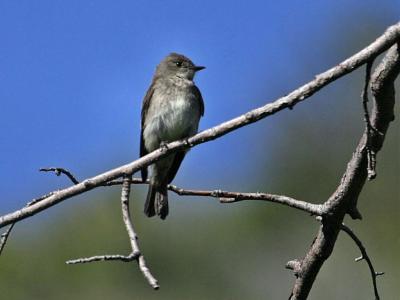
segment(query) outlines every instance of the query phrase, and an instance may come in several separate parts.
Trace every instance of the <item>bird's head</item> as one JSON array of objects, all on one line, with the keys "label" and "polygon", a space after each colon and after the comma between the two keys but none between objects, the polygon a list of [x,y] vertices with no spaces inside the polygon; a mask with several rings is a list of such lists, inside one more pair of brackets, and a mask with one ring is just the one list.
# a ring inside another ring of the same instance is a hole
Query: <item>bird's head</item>
[{"label": "bird's head", "polygon": [[171,77],[176,76],[185,79],[189,80],[193,80],[195,73],[205,68],[206,67],[200,66],[196,66],[190,59],[183,55],[175,53],[171,53],[163,59],[157,67],[156,73],[159,76]]}]

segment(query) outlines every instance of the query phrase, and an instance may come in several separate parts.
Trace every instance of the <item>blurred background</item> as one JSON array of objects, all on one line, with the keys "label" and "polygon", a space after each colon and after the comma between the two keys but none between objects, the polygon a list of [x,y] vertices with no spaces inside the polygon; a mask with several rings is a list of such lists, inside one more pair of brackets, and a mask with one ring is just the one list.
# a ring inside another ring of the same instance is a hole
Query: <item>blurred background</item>
[{"label": "blurred background", "polygon": [[[207,107],[199,128],[205,129],[269,102],[289,92],[368,45],[390,25],[399,21],[400,5],[397,0],[389,1],[231,1],[19,1],[3,0],[0,4],[0,150],[0,215],[16,210],[35,197],[71,185],[66,178],[37,172],[40,167],[57,166],[69,169],[81,180],[138,158],[141,102],[158,62],[170,52],[184,53],[197,64],[208,66],[196,78]],[[67,259],[100,254],[129,253],[129,244],[120,216],[119,187],[98,189],[67,201],[17,225],[0,260],[0,292],[5,299],[287,299],[294,280],[292,272],[283,268],[287,261],[304,255],[317,231],[318,223],[307,214],[270,203],[246,202],[224,205],[211,198],[180,197],[170,192],[170,217],[165,221],[145,218],[142,212],[147,186],[134,186],[132,211],[142,250],[152,271],[159,281],[162,289],[154,291],[148,286],[135,264],[107,262],[70,266],[63,264]],[[317,203],[325,201],[336,187],[363,130],[363,115],[360,97],[364,73],[363,68],[337,81],[291,111],[287,110],[212,142],[200,145],[189,152],[173,184],[186,188],[279,193]],[[363,221],[346,220],[364,242],[377,270],[387,273],[377,279],[382,299],[395,299],[398,294],[400,240],[399,229],[400,172],[399,149],[400,128],[397,120],[390,127],[383,149],[378,156],[377,179],[366,184],[359,199],[359,208],[364,217]],[[331,257],[320,272],[308,299],[374,299],[371,280],[366,262],[354,263],[360,251],[345,234],[341,234]]]}]

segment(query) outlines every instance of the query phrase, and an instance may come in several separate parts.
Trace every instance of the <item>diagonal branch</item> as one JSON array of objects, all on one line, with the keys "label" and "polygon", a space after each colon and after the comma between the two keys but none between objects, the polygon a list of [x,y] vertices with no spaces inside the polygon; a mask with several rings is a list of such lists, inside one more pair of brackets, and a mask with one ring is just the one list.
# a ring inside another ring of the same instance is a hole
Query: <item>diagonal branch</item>
[{"label": "diagonal branch", "polygon": [[368,176],[367,169],[367,139],[370,139],[370,147],[376,153],[381,149],[389,124],[393,119],[394,113],[393,109],[395,100],[394,93],[394,82],[400,71],[400,62],[399,45],[394,45],[387,53],[375,71],[372,77],[371,86],[374,107],[373,107],[370,119],[372,127],[376,129],[379,134],[374,130],[369,137],[366,129],[350,161],[339,185],[335,191],[325,204],[328,213],[322,218],[322,223],[319,229],[318,233],[305,257],[288,266],[293,270],[296,277],[295,283],[290,298],[292,300],[306,299],[318,273],[323,264],[329,257],[332,252],[345,215],[351,209],[355,207],[358,198]]},{"label": "diagonal branch", "polygon": [[[72,173],[67,170],[63,168],[51,167],[47,168],[43,168],[39,169],[39,171],[48,172],[54,172],[58,177],[62,174],[66,175],[72,182],[74,184],[78,184],[79,182],[74,176]],[[11,223],[10,227],[1,235],[0,244],[0,256],[2,253],[13,228],[14,227],[16,222],[12,223]],[[39,197],[32,200],[26,204],[26,208],[49,197],[55,193],[56,192],[51,192],[40,197]]]},{"label": "diagonal branch", "polygon": [[171,153],[181,150],[187,149],[199,144],[213,140],[242,127],[258,121],[266,117],[274,114],[284,109],[289,108],[308,98],[316,92],[333,81],[353,71],[373,58],[382,53],[392,46],[400,37],[400,23],[397,23],[386,30],[378,39],[356,54],[334,67],[316,76],[315,79],[295,90],[287,96],[280,98],[273,102],[250,111],[240,116],[201,132],[186,140],[172,142],[163,147],[152,152],[141,158],[130,163],[85,180],[73,186],[56,192],[41,201],[16,211],[0,217],[0,228],[12,223],[26,218],[36,214],[64,200],[83,193],[102,185],[107,182],[121,177],[125,174],[132,174]]}]

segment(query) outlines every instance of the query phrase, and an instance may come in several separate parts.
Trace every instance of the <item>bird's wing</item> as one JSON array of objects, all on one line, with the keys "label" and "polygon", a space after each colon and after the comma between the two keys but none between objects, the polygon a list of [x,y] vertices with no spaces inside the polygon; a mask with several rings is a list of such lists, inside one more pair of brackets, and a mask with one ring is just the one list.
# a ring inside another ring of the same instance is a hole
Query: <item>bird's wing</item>
[{"label": "bird's wing", "polygon": [[[142,103],[141,120],[141,125],[140,146],[140,157],[142,157],[149,153],[148,152],[145,147],[143,136],[144,124],[146,115],[150,105],[151,99],[153,95],[154,91],[154,80],[153,82],[147,91]],[[141,174],[143,182],[147,179],[148,171],[147,172],[147,167],[141,169]]]},{"label": "bird's wing", "polygon": [[175,176],[185,156],[186,152],[184,151],[180,151],[175,154],[174,160],[171,166],[168,171],[168,174],[166,179],[168,184],[171,183]]},{"label": "bird's wing", "polygon": [[193,93],[194,93],[196,98],[199,103],[200,109],[200,116],[203,116],[204,114],[204,102],[200,91],[196,85],[193,85]]}]

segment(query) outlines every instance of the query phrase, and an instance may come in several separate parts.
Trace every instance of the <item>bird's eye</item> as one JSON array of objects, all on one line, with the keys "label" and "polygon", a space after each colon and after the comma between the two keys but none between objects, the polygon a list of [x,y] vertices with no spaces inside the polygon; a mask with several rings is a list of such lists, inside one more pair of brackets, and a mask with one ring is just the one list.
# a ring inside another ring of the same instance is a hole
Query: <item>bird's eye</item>
[{"label": "bird's eye", "polygon": [[176,61],[176,66],[179,67],[183,66],[182,65],[182,62],[178,61],[177,63]]}]

